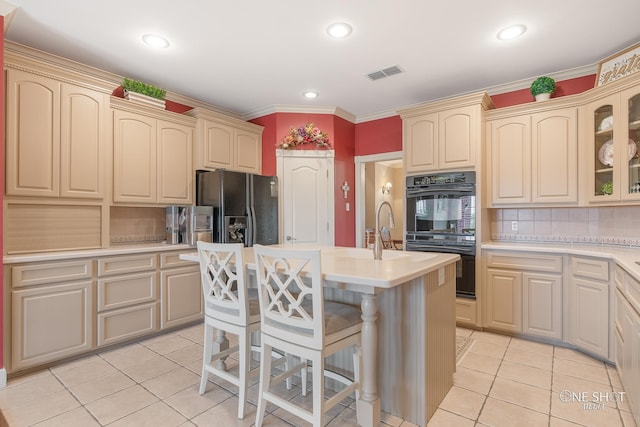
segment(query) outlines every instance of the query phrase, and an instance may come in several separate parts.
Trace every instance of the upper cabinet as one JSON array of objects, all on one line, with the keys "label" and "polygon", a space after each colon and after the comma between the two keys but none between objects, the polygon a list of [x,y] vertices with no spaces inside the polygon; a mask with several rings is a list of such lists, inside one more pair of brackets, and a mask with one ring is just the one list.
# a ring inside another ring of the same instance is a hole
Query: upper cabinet
[{"label": "upper cabinet", "polygon": [[404,167],[406,173],[414,173],[447,170],[470,169],[474,168],[481,157],[480,151],[482,136],[483,112],[489,108],[493,108],[491,101],[486,93],[477,93],[444,101],[426,104],[399,111],[403,121],[403,137]]},{"label": "upper cabinet", "polygon": [[6,79],[6,194],[10,196],[59,197],[70,198],[103,199],[105,190],[106,124],[106,95],[97,91],[16,69],[7,69]]},{"label": "upper cabinet", "polygon": [[534,203],[541,204],[578,204],[578,164],[577,107],[551,109],[534,113],[519,110],[503,118],[491,118],[487,121],[490,194],[491,206],[513,205]]},{"label": "upper cabinet", "polygon": [[196,170],[204,170],[223,169],[256,174],[261,174],[262,168],[262,127],[257,125],[207,110],[196,108],[185,113],[197,119],[195,145],[193,161]]},{"label": "upper cabinet", "polygon": [[589,174],[588,181],[587,200],[592,203],[628,201],[640,201],[640,163],[638,145],[640,141],[640,87],[635,86],[597,99],[585,105],[584,110],[586,125],[586,134],[588,145],[587,161]]},{"label": "upper cabinet", "polygon": [[162,204],[184,204],[188,205],[193,203],[193,186],[194,174],[192,164],[192,149],[195,120],[189,117],[137,105],[130,105],[127,101],[117,98],[112,98],[111,103],[113,110],[113,201],[125,203]]}]

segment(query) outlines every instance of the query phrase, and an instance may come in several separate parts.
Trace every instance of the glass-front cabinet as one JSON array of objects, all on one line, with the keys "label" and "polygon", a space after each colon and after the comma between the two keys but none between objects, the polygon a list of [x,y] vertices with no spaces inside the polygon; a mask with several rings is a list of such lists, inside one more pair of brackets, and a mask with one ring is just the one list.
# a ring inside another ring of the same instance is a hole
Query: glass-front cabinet
[{"label": "glass-front cabinet", "polygon": [[640,200],[640,156],[638,144],[640,140],[640,88],[636,87],[602,98],[587,105],[588,133],[593,144],[589,154],[589,161],[591,173],[588,191],[588,201],[593,202],[610,202],[626,200]]},{"label": "glass-front cabinet", "polygon": [[625,192],[622,196],[623,199],[640,199],[640,148],[638,145],[640,142],[640,88],[633,88],[621,93],[621,112],[625,120],[624,136],[628,137],[627,146],[627,150],[622,150],[622,154],[627,156],[621,162],[627,166],[627,170],[622,177],[622,188]]}]

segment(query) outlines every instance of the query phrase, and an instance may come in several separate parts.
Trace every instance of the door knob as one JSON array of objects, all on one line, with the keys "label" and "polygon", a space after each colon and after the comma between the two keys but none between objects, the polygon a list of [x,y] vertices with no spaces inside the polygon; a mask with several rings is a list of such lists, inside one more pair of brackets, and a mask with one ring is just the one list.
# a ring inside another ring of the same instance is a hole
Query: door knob
[{"label": "door knob", "polygon": [[288,241],[292,241],[296,240],[295,238],[289,235],[288,235],[284,238]]}]

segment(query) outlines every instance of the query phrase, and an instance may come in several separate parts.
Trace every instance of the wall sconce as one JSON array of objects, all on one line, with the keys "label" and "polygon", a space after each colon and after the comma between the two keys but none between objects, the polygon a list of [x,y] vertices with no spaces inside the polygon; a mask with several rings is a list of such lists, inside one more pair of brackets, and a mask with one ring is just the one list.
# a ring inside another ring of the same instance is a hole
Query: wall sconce
[{"label": "wall sconce", "polygon": [[389,182],[386,183],[386,184],[382,186],[382,194],[390,194],[391,188],[392,188],[392,184]]},{"label": "wall sconce", "polygon": [[350,189],[349,185],[348,185],[347,181],[345,181],[341,188],[344,192],[344,198],[346,199],[348,196],[348,192]]}]

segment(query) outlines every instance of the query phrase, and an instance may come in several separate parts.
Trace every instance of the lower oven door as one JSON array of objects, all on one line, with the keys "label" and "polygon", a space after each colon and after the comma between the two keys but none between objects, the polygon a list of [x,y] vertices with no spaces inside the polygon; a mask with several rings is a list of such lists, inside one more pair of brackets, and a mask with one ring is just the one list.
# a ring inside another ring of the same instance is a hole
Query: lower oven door
[{"label": "lower oven door", "polygon": [[460,254],[461,259],[456,263],[456,296],[462,298],[476,299],[475,286],[475,279],[476,275],[475,262],[475,246],[454,246],[429,244],[408,240],[406,243],[406,250],[411,251],[450,253]]}]

